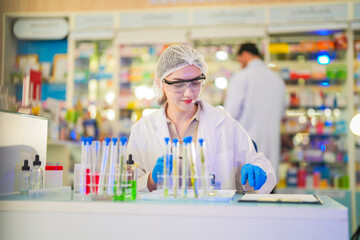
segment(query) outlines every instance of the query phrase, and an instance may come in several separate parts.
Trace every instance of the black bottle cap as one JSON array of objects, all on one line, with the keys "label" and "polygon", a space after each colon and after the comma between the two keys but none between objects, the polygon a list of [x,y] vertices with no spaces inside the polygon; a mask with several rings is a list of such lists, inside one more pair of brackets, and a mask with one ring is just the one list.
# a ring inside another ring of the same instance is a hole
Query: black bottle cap
[{"label": "black bottle cap", "polygon": [[132,154],[129,154],[129,155],[128,159],[126,163],[129,165],[133,165],[134,163],[133,159],[132,158]]},{"label": "black bottle cap", "polygon": [[28,164],[28,160],[24,160],[24,166],[22,166],[22,171],[30,171],[30,166]]},{"label": "black bottle cap", "polygon": [[33,165],[36,166],[37,165],[41,166],[41,161],[39,160],[39,156],[38,153],[35,157],[35,161],[33,161]]}]

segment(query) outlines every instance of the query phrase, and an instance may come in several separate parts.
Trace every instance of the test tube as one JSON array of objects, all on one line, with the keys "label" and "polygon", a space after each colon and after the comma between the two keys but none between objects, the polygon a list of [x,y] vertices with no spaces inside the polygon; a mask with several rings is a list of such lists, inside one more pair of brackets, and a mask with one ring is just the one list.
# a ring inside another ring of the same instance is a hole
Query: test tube
[{"label": "test tube", "polygon": [[91,151],[92,157],[91,156],[92,163],[91,161],[92,167],[91,171],[92,185],[92,192],[95,196],[97,194],[98,184],[98,177],[97,177],[99,173],[98,170],[98,164],[100,161],[100,155],[101,145],[100,141],[94,141],[92,145]]},{"label": "test tube", "polygon": [[208,180],[207,165],[205,157],[205,144],[204,139],[200,138],[199,140],[200,146],[200,153],[201,171],[201,177],[202,185],[201,183],[204,192],[204,196],[207,196],[208,184]]},{"label": "test tube", "polygon": [[[93,137],[88,137],[88,143],[85,147],[86,151],[86,156],[87,156],[85,164],[86,180],[86,194],[92,193],[92,190],[91,190],[93,182],[91,177],[92,169],[92,165],[91,167],[92,161],[92,155],[91,151],[93,139]],[[89,173],[89,178],[87,177],[88,175]]]},{"label": "test tube", "polygon": [[112,144],[110,146],[110,160],[109,171],[108,184],[107,193],[109,196],[113,196],[114,192],[113,186],[114,188],[115,174],[115,169],[117,154],[117,138],[113,138],[112,140]]},{"label": "test tube", "polygon": [[173,141],[173,167],[172,171],[173,181],[173,193],[175,198],[177,198],[178,180],[178,176],[179,176],[178,172],[179,154],[178,143],[178,139],[174,138]]},{"label": "test tube", "polygon": [[181,178],[182,186],[181,184],[182,192],[182,197],[185,198],[187,197],[187,175],[188,169],[187,170],[188,163],[187,165],[188,158],[188,154],[187,156],[188,149],[187,147],[188,143],[188,139],[186,138],[184,138],[183,143],[184,141],[182,148],[182,180]]},{"label": "test tube", "polygon": [[194,143],[191,136],[189,136],[188,152],[189,156],[190,171],[191,179],[191,184],[194,190],[194,195],[196,199],[198,196],[198,187],[197,174],[196,157],[196,153]]},{"label": "test tube", "polygon": [[120,140],[121,144],[119,147],[119,159],[118,170],[119,176],[117,184],[117,196],[119,196],[121,195],[123,191],[122,190],[122,185],[124,169],[125,155],[125,150],[127,139],[126,137],[121,137]]},{"label": "test tube", "polygon": [[104,190],[103,189],[103,188],[105,184],[105,176],[107,164],[108,159],[109,149],[110,138],[105,138],[105,141],[103,141],[102,148],[102,159],[100,172],[99,187],[98,191],[98,195],[102,195]]},{"label": "test tube", "polygon": [[87,159],[86,152],[87,154],[86,149],[87,138],[83,137],[82,139],[81,154],[81,166],[80,183],[80,192],[81,194],[85,194],[86,192],[86,182],[85,167],[86,157]]},{"label": "test tube", "polygon": [[170,164],[170,157],[169,144],[169,140],[170,140],[167,136],[165,139],[166,147],[165,145],[164,157],[164,161],[163,168],[164,166],[163,173],[164,193],[164,197],[168,197],[168,168],[170,168],[166,165]]}]

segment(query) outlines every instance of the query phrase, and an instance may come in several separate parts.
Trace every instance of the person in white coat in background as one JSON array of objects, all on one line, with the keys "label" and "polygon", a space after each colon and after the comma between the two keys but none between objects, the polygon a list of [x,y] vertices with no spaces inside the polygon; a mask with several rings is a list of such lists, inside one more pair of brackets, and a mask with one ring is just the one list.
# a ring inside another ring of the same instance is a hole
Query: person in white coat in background
[{"label": "person in white coat in background", "polygon": [[237,56],[237,59],[244,69],[234,74],[230,80],[224,107],[246,130],[256,144],[259,152],[263,152],[270,161],[278,176],[278,168],[280,160],[280,127],[282,119],[286,109],[286,95],[285,84],[279,75],[268,68],[260,58],[259,52],[255,44],[251,43],[245,43],[240,46]]},{"label": "person in white coat in background", "polygon": [[192,136],[195,140],[197,152],[199,147],[197,139],[203,138],[206,143],[206,155],[208,172],[215,175],[215,180],[220,183],[221,189],[235,189],[239,192],[246,190],[256,190],[260,193],[270,193],[276,184],[275,173],[270,163],[263,154],[257,154],[250,138],[242,126],[225,111],[198,100],[205,77],[207,66],[202,56],[195,50],[186,45],[171,45],[163,51],[158,60],[155,75],[154,87],[160,91],[158,102],[162,107],[155,112],[142,118],[132,126],[129,141],[127,148],[127,153],[132,154],[134,160],[139,166],[138,191],[155,191],[159,176],[163,173],[163,156],[166,146],[164,139],[167,137],[171,139],[177,138],[181,142],[184,137]]}]

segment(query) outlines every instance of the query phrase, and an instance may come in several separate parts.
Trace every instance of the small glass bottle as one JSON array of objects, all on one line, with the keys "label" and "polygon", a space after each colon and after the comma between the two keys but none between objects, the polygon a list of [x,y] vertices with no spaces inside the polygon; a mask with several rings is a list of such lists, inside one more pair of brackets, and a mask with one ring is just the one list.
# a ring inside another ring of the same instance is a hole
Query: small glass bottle
[{"label": "small glass bottle", "polygon": [[139,165],[135,164],[132,158],[132,154],[129,154],[129,156],[125,166],[127,178],[127,187],[125,191],[125,199],[130,200],[136,200],[137,192],[137,181],[138,175],[137,177],[138,166]]},{"label": "small glass bottle", "polygon": [[20,178],[20,193],[21,195],[25,195],[29,194],[29,187],[30,166],[28,164],[28,160],[24,160],[24,166],[22,166],[22,170]]},{"label": "small glass bottle", "polygon": [[39,159],[39,155],[36,155],[35,157],[35,161],[33,161],[34,168],[31,170],[30,175],[30,189],[42,189],[43,187],[43,172],[41,168],[40,169],[41,163],[41,162]]}]

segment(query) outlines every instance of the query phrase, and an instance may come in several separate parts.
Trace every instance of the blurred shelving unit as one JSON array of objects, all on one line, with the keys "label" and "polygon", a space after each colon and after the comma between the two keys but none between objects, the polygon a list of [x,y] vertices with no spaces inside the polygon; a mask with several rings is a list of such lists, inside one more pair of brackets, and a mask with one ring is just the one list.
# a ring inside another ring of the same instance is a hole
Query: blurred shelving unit
[{"label": "blurred shelving unit", "polygon": [[[280,11],[288,7],[279,8],[270,10],[270,21],[275,20],[268,28],[270,41],[269,48],[269,66],[281,74],[286,83],[288,95],[288,106],[281,130],[282,142],[282,163],[279,170],[279,182],[277,190],[281,193],[295,193],[303,190],[309,193],[321,191],[326,193],[341,192],[334,198],[351,208],[356,209],[354,175],[354,154],[353,137],[349,132],[348,125],[353,114],[353,95],[348,93],[353,91],[352,66],[353,62],[352,49],[352,33],[346,23],[324,21],[324,19],[317,21],[305,17],[301,20],[296,19],[295,11],[290,10],[287,17],[282,18]],[[348,216],[354,222],[350,228],[355,228],[356,212],[351,211]],[[348,10],[345,5],[332,5],[339,11],[344,13]],[[290,25],[285,22],[289,19],[294,19],[294,24]],[[334,15],[333,20],[337,19]]]},{"label": "blurred shelving unit", "polygon": [[116,14],[112,13],[75,13],[70,16],[71,21],[72,31],[69,36],[69,70],[67,103],[67,107],[83,112],[82,125],[82,131],[84,136],[92,136],[96,139],[103,139],[108,136],[112,138],[116,136],[114,121],[116,117],[117,82],[116,61],[117,52],[115,48],[114,40],[116,24]]},{"label": "blurred shelving unit", "polygon": [[[355,22],[351,24],[351,26],[354,35],[353,38],[353,54],[353,69],[354,77],[353,75],[354,87],[354,115],[360,113],[360,22]],[[356,213],[358,217],[360,214],[360,136],[354,136],[355,147],[354,162],[355,160],[354,174],[356,190],[356,195],[355,199],[356,203]],[[360,19],[360,16],[357,17]]]},{"label": "blurred shelving unit", "polygon": [[[39,101],[45,101],[49,98],[65,101],[66,97],[67,63],[67,37],[69,30],[68,23],[70,18],[65,14],[46,14],[39,18],[24,17],[22,14],[8,14],[4,19],[4,35],[2,41],[4,45],[3,51],[2,72],[3,74],[0,79],[2,103],[6,102],[5,106],[0,105],[1,109],[12,111],[18,111],[18,102],[22,102],[22,96],[23,78],[29,74],[29,70],[31,69],[40,75],[36,77],[41,81],[41,87],[39,91],[42,97],[36,101],[31,101],[34,107],[42,104]],[[41,31],[40,26],[46,25],[50,27],[45,31]]]},{"label": "blurred shelving unit", "polygon": [[[275,29],[270,35],[270,61],[269,65],[280,73],[285,81],[289,101],[289,105],[282,126],[282,161],[284,166],[291,166],[291,169],[281,166],[279,187],[286,186],[298,187],[349,188],[348,173],[346,165],[348,158],[346,146],[346,137],[348,121],[346,113],[347,109],[346,87],[346,52],[347,46],[345,29],[340,28],[323,34],[317,30],[298,32],[287,32],[283,28],[280,32]],[[309,181],[316,172],[322,173],[319,181]],[[298,177],[289,177],[291,172],[296,175],[302,175],[302,179]]]},{"label": "blurred shelving unit", "polygon": [[[356,24],[358,25],[354,25],[354,79],[354,113],[357,114],[360,112],[360,23]],[[356,186],[357,190],[360,190],[360,137],[356,135],[355,140],[355,170]]]}]

